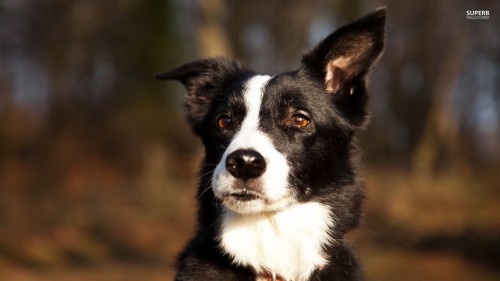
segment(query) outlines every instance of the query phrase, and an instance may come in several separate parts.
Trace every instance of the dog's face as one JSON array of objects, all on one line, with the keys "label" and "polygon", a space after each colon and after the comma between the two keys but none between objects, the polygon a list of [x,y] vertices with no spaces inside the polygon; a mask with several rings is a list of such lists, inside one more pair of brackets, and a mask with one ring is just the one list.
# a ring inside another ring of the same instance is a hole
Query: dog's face
[{"label": "dog's face", "polygon": [[316,201],[321,202],[334,195],[339,188],[353,181],[353,169],[350,159],[351,141],[355,132],[365,124],[367,117],[366,105],[368,98],[366,91],[366,78],[369,72],[382,53],[384,41],[385,10],[381,9],[333,33],[310,52],[303,56],[301,69],[274,76],[258,75],[236,62],[224,58],[206,59],[189,63],[157,76],[161,79],[176,79],[184,84],[188,92],[185,103],[189,120],[195,133],[201,137],[205,146],[206,156],[202,172],[210,177],[202,177],[200,196],[211,190],[217,199],[227,208],[239,213],[255,213],[276,211],[298,202]]}]

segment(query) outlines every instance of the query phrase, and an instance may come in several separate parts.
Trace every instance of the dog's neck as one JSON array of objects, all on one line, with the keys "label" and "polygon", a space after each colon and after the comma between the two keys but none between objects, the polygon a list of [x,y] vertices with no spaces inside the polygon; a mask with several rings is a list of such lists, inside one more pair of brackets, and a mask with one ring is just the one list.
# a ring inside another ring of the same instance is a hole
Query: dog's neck
[{"label": "dog's neck", "polygon": [[235,264],[251,267],[257,274],[268,273],[280,276],[285,280],[292,280],[297,281],[308,280],[312,273],[325,265],[328,261],[323,249],[328,244],[333,242],[329,233],[334,224],[328,207],[322,204],[313,202],[309,203],[298,203],[278,212],[262,214],[240,214],[227,210],[223,216],[220,237],[220,244],[223,250],[232,257]]}]

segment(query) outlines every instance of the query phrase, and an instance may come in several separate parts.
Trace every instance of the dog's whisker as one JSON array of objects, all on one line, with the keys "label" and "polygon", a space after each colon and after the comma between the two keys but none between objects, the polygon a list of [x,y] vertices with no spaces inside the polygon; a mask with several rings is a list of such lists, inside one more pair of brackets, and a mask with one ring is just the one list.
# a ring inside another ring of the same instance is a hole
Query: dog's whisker
[{"label": "dog's whisker", "polygon": [[206,167],[216,166],[219,164],[206,163],[201,166]]},{"label": "dog's whisker", "polygon": [[201,180],[205,177],[209,175],[213,174],[213,171],[208,171],[210,172],[207,172],[197,177],[199,178],[196,179]]},{"label": "dog's whisker", "polygon": [[203,190],[198,197],[198,199],[202,199],[201,198],[206,192],[212,188],[212,180],[209,180],[204,187]]}]

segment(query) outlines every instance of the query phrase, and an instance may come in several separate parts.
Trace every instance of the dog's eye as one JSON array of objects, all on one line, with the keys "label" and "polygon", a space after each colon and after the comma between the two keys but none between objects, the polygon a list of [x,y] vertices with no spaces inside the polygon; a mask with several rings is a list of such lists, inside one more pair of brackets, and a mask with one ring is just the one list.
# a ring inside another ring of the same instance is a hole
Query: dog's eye
[{"label": "dog's eye", "polygon": [[311,121],[309,117],[303,114],[299,113],[292,115],[288,121],[288,125],[294,127],[298,128],[302,128],[307,126],[309,125]]},{"label": "dog's eye", "polygon": [[217,119],[217,127],[220,129],[225,129],[229,128],[232,122],[232,120],[229,116],[225,115],[219,115]]}]

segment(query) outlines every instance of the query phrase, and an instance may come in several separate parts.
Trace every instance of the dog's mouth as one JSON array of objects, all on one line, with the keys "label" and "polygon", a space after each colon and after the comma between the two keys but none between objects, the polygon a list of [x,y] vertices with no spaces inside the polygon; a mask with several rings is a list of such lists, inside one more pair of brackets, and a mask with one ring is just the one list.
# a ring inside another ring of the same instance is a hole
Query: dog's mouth
[{"label": "dog's mouth", "polygon": [[286,208],[289,205],[295,201],[290,197],[286,197],[273,201],[267,198],[265,194],[254,190],[245,188],[239,189],[234,189],[225,193],[220,194],[218,197],[222,202],[225,207],[235,212],[243,214],[253,213],[272,212]]},{"label": "dog's mouth", "polygon": [[247,190],[248,189],[242,189],[244,190],[229,193],[225,196],[228,198],[238,201],[242,202],[246,202],[261,199],[262,197],[261,195],[255,192]]}]

